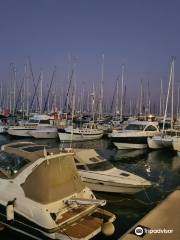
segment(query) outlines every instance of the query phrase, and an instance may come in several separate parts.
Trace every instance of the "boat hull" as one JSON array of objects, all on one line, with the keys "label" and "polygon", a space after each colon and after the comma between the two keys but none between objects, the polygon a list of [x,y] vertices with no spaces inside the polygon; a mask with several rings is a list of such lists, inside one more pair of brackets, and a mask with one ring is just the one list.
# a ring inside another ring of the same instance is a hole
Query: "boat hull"
[{"label": "boat hull", "polygon": [[147,148],[147,137],[141,136],[143,137],[112,137],[111,140],[112,140],[114,145],[119,149],[142,149]]},{"label": "boat hull", "polygon": [[72,133],[74,134],[64,132],[60,132],[58,133],[60,141],[66,142],[77,141],[87,141],[94,140],[102,138],[103,134],[104,133],[96,134],[80,134]]},{"label": "boat hull", "polygon": [[40,139],[54,139],[58,137],[58,135],[57,131],[48,131],[44,132],[46,131],[33,130],[31,131],[29,131],[29,135],[30,135],[35,138]]},{"label": "boat hull", "polygon": [[93,179],[82,178],[83,182],[87,185],[85,186],[89,187],[91,190],[99,192],[113,193],[130,194],[134,194],[141,191],[147,187],[145,186],[133,186],[129,185],[129,186],[121,184],[116,184],[118,185],[113,184],[113,181],[112,183],[108,183],[101,181],[100,181]]},{"label": "boat hull", "polygon": [[178,137],[179,138],[175,137],[173,139],[173,144],[172,142],[173,148],[176,152],[177,150],[177,155],[180,156],[180,138]]},{"label": "boat hull", "polygon": [[157,137],[149,138],[148,139],[148,147],[152,149],[158,149],[167,148],[171,148],[172,146],[172,139],[171,137],[167,138],[163,138],[160,136],[155,136]]},{"label": "boat hull", "polygon": [[[52,239],[57,240],[70,240],[68,239],[77,240],[87,240],[91,239],[103,230],[102,229],[103,222],[102,220],[104,216],[109,222],[113,222],[115,219],[115,215],[103,209],[97,208],[94,212],[94,213],[99,215],[99,217],[95,217],[90,214],[81,218],[80,219],[76,221],[74,225],[72,224],[67,225],[66,228],[62,227],[64,228],[59,227],[56,229],[48,229],[44,228],[36,223],[31,221],[27,218],[20,214],[16,212],[14,212],[14,220],[12,221],[7,221],[6,216],[6,206],[4,206],[0,204],[0,226],[6,227],[11,229],[14,231],[18,232],[18,233],[37,240],[48,240]],[[72,212],[74,210],[71,210],[71,214]],[[88,227],[85,226],[88,224]]]},{"label": "boat hull", "polygon": [[23,128],[19,128],[17,129],[13,128],[9,128],[8,130],[8,134],[12,136],[21,137],[31,137],[31,134],[30,136],[29,131],[34,130],[34,127],[33,129]]}]

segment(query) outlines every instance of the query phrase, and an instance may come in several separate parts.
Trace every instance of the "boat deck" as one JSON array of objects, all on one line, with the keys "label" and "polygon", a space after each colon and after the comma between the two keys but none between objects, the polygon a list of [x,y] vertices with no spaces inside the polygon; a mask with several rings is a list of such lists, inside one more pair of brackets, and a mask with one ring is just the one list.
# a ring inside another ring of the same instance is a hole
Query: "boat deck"
[{"label": "boat deck", "polygon": [[103,221],[97,218],[95,218],[92,216],[85,216],[85,217],[71,225],[64,229],[59,231],[60,233],[64,233],[69,236],[74,238],[78,238],[82,239],[85,238],[90,235],[95,233],[100,232]]},{"label": "boat deck", "polygon": [[[126,233],[121,237],[121,240],[158,240],[163,240],[167,239],[176,240],[180,239],[180,188],[178,188],[178,189],[169,195],[165,200],[152,210],[143,218],[136,224]],[[134,231],[137,226],[151,230],[173,230],[168,233],[145,233],[145,232],[140,236],[135,235]]]},{"label": "boat deck", "polygon": [[110,221],[114,221],[115,217],[114,215],[105,210],[100,208],[87,206],[83,206],[76,209],[72,209],[62,215],[62,218],[57,221],[58,225],[59,223],[61,227],[58,233],[64,233],[72,238],[82,239],[86,239],[89,236],[93,237],[95,235],[101,231],[101,227],[104,221],[105,222]]},{"label": "boat deck", "polygon": [[85,206],[81,207],[75,208],[69,210],[60,216],[62,217],[55,222],[59,225],[68,223],[69,223],[70,220],[74,221],[80,217],[83,217],[81,216],[86,215],[91,212],[95,209],[93,206],[93,208],[89,206]]}]

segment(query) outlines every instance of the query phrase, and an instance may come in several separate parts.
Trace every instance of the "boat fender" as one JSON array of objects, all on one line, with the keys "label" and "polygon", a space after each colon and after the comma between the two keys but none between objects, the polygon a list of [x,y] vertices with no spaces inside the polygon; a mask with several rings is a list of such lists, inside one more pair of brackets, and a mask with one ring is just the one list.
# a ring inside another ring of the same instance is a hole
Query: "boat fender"
[{"label": "boat fender", "polygon": [[103,223],[101,230],[104,235],[106,236],[110,236],[114,233],[115,229],[114,225],[110,222],[105,222],[107,223]]},{"label": "boat fender", "polygon": [[6,215],[7,221],[13,221],[14,219],[14,207],[16,199],[16,197],[14,200],[10,201],[8,201],[6,208]]}]

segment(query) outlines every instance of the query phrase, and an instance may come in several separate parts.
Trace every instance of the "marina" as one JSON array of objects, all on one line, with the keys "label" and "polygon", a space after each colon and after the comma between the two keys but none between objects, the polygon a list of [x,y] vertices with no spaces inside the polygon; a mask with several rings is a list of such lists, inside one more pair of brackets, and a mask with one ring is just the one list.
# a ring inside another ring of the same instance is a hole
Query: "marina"
[{"label": "marina", "polygon": [[[102,193],[94,192],[98,199],[106,199],[107,203],[105,209],[108,211],[112,212],[116,215],[115,228],[115,232],[111,239],[121,239],[121,236],[158,204],[162,202],[170,193],[174,191],[179,184],[180,178],[180,163],[177,154],[172,150],[162,150],[150,151],[145,148],[143,153],[136,150],[117,150],[108,139],[102,139],[81,143],[73,143],[73,148],[91,149],[94,148],[98,153],[109,161],[118,168],[138,175],[154,183],[155,183],[151,188],[141,191],[133,195],[115,194]],[[23,239],[23,236],[13,232],[10,230],[6,229],[0,232],[0,236],[8,240],[10,236],[14,239]],[[50,139],[52,140],[34,140],[33,142],[40,145],[44,144],[54,148],[59,147],[59,141]],[[22,138],[18,140],[5,135],[1,135],[1,145],[11,142],[16,144],[22,142]],[[108,238],[102,235],[92,238],[95,239],[104,239]],[[23,141],[32,141],[32,139],[26,138]]]},{"label": "marina", "polygon": [[132,0],[75,0],[0,0],[0,116],[0,240],[149,240],[180,240],[180,84],[180,47],[180,27],[179,0],[160,0],[154,1]]}]

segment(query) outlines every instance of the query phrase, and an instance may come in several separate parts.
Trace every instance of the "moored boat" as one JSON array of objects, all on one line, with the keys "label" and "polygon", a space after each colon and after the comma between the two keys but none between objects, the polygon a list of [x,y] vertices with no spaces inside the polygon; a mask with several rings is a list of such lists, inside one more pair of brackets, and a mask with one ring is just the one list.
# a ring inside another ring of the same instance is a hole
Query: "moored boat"
[{"label": "moored boat", "polygon": [[36,239],[59,239],[64,240],[71,239],[75,240],[82,239],[90,239],[103,230],[105,225],[109,225],[112,231],[107,234],[112,234],[114,230],[112,223],[115,219],[115,215],[101,208],[107,202],[104,200],[97,200],[89,188],[85,187],[76,169],[73,157],[73,153],[60,153],[57,148],[52,151],[49,147],[25,142],[3,145],[0,154],[0,224],[21,233]]},{"label": "moored boat", "polygon": [[86,125],[86,127],[78,128],[73,128],[72,126],[65,128],[58,129],[58,133],[60,141],[68,142],[75,141],[85,141],[94,140],[102,138],[103,134],[103,130],[99,129],[98,129],[92,125]]},{"label": "moored boat", "polygon": [[151,186],[151,182],[143,178],[129,172],[119,169],[114,166],[108,161],[104,159],[93,149],[74,149],[75,155],[75,160],[77,168],[85,184],[90,188],[95,191],[104,192],[114,193],[133,194],[143,190]]},{"label": "moored boat", "polygon": [[147,147],[147,139],[148,137],[156,135],[158,133],[159,133],[158,123],[157,122],[141,121],[135,121],[131,122],[126,126],[124,130],[121,131],[115,130],[110,134],[110,138],[114,145],[119,149],[142,149]]},{"label": "moored boat", "polygon": [[46,127],[51,126],[50,117],[46,115],[34,115],[34,116],[30,118],[28,122],[22,125],[18,126],[10,126],[8,129],[8,134],[12,136],[21,137],[33,137],[30,134],[30,132],[36,130],[38,128]]},{"label": "moored boat", "polygon": [[28,132],[30,136],[31,136],[38,139],[54,139],[58,137],[58,132],[57,128],[53,127],[42,127],[40,128],[38,127],[34,130],[32,130]]}]

